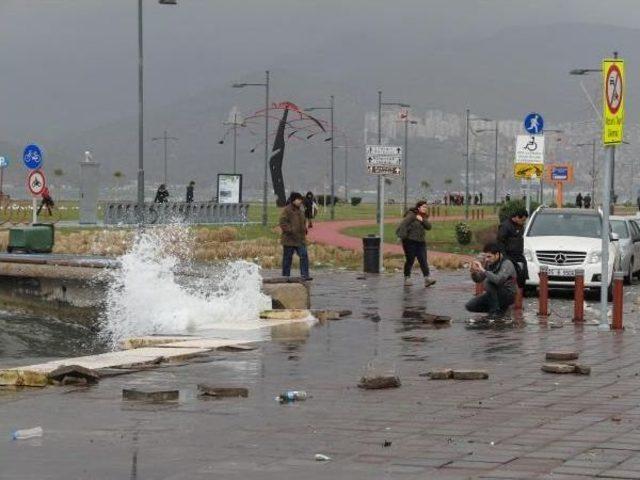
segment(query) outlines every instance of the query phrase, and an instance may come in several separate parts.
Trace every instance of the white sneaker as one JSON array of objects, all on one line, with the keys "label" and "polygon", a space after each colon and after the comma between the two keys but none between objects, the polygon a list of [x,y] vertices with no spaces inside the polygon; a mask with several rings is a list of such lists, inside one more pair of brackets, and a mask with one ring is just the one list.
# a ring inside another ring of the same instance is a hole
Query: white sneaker
[{"label": "white sneaker", "polygon": [[404,286],[409,286],[413,285],[413,283],[410,278],[411,277],[405,277],[404,280]]},{"label": "white sneaker", "polygon": [[429,277],[425,277],[424,279],[424,283],[425,287],[429,287],[435,284],[436,282],[436,280],[432,279]]}]

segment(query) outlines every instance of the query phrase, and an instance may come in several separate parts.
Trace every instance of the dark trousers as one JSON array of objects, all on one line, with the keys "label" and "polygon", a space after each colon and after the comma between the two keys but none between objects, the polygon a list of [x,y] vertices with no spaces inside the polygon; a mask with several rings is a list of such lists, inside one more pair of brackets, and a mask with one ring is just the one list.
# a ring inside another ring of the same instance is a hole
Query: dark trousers
[{"label": "dark trousers", "polygon": [[492,283],[485,283],[485,293],[477,296],[468,301],[465,307],[469,312],[496,314],[503,314],[511,304],[513,304],[515,300],[515,295],[504,289],[500,289]]},{"label": "dark trousers", "polygon": [[309,262],[307,250],[305,245],[299,246],[283,246],[282,276],[290,277],[294,251],[297,254],[300,260],[300,268],[302,278],[309,278]]},{"label": "dark trousers", "polygon": [[426,243],[409,240],[402,240],[402,244],[405,256],[404,273],[404,277],[410,277],[412,268],[416,259],[417,259],[423,274],[427,278],[430,274],[429,266],[427,260]]}]

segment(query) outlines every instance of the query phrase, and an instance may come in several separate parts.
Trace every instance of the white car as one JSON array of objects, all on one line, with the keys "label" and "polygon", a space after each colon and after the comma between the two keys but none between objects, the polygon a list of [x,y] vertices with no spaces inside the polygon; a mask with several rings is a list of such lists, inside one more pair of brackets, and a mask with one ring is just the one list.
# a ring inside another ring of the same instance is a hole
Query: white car
[{"label": "white car", "polygon": [[631,284],[634,276],[640,275],[640,229],[636,218],[632,217],[616,216],[610,216],[612,232],[617,234],[619,238],[618,243],[621,259],[621,269],[625,274],[624,280],[626,284]]},{"label": "white car", "polygon": [[[580,268],[584,269],[584,277],[585,287],[598,292],[601,286],[601,247],[602,217],[600,212],[592,210],[547,208],[542,206],[533,213],[528,222],[524,234],[524,252],[528,267],[529,278],[525,284],[530,288],[539,286],[539,273],[541,265],[546,265],[548,269],[549,287],[554,288],[574,288],[575,269]],[[614,270],[620,267],[620,254],[617,244],[618,234],[610,234],[608,271],[610,288]]]}]

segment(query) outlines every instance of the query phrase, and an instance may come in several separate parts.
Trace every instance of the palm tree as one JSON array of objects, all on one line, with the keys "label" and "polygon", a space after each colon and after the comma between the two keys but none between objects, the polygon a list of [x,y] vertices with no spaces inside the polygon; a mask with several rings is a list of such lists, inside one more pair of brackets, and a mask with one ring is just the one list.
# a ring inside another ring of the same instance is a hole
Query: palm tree
[{"label": "palm tree", "polygon": [[422,180],[420,186],[421,184],[421,188],[427,193],[431,185],[430,184],[427,180]]},{"label": "palm tree", "polygon": [[123,172],[119,171],[115,171],[113,174],[114,178],[116,179],[116,183],[118,187],[120,186],[120,182],[125,176]]}]

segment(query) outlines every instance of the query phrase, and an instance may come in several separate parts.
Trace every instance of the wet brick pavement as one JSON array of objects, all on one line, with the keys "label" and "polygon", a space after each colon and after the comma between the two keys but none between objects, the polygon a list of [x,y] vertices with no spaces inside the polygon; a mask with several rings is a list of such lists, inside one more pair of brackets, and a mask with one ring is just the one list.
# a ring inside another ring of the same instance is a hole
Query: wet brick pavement
[{"label": "wet brick pavement", "polygon": [[[500,331],[465,330],[463,305],[473,286],[463,274],[438,275],[439,283],[432,289],[401,287],[402,276],[388,275],[363,280],[348,272],[316,273],[313,306],[353,309],[353,317],[314,327],[307,338],[274,339],[249,352],[218,352],[203,361],[106,379],[91,388],[59,387],[27,391],[0,391],[0,476],[3,480],[84,479],[162,479],[166,480],[322,478],[343,479],[537,479],[574,480],[585,478],[640,479],[640,343],[635,332],[637,287],[627,290],[627,329],[624,333],[598,332],[594,326],[575,327],[569,322],[571,302],[561,298],[552,300],[553,322],[565,321],[563,328],[550,328],[548,322],[538,323],[532,298],[526,305],[526,326]],[[591,376],[555,375],[539,371],[546,351],[561,348],[576,349],[582,362],[593,367]],[[181,399],[178,404],[152,405],[121,402],[121,388],[181,388]],[[380,369],[397,370],[403,385],[394,390],[364,391],[355,386],[370,361]],[[489,371],[489,381],[432,381],[419,374],[440,367],[478,368]],[[204,400],[196,398],[196,383],[245,386],[251,391],[247,399]],[[403,317],[403,310],[423,308],[428,312],[452,315],[455,322],[448,328],[434,328]],[[273,397],[287,388],[307,389],[313,398],[293,405],[278,405]],[[18,442],[8,440],[12,427],[43,426],[44,438]],[[331,456],[330,462],[314,462],[316,452]]]}]

